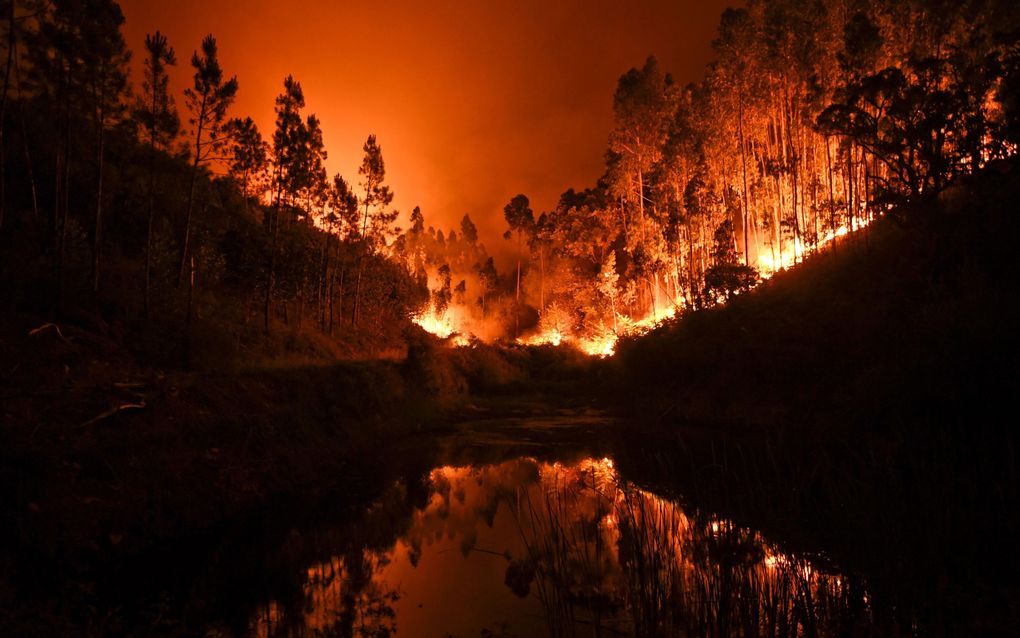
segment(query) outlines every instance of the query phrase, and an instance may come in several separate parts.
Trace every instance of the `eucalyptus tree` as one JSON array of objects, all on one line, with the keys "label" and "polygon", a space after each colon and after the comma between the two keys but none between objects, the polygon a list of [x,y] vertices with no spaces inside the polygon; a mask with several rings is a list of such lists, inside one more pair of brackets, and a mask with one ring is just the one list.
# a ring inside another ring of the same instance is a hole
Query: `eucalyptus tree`
[{"label": "eucalyptus tree", "polygon": [[475,245],[478,239],[478,234],[477,227],[471,219],[469,214],[465,214],[460,223],[461,237],[471,246]]},{"label": "eucalyptus tree", "polygon": [[504,208],[504,217],[508,225],[508,230],[503,234],[506,240],[516,237],[517,251],[517,263],[515,305],[515,337],[519,336],[521,277],[522,254],[524,239],[531,237],[534,232],[535,223],[534,214],[531,208],[529,199],[524,194],[517,194]]},{"label": "eucalyptus tree", "polygon": [[477,300],[481,308],[483,318],[487,316],[488,311],[487,306],[488,298],[496,289],[498,281],[498,274],[496,270],[493,258],[490,256],[483,261],[476,263],[472,270],[478,275],[481,294]]},{"label": "eucalyptus tree", "polygon": [[751,233],[746,139],[745,128],[749,103],[754,97],[751,88],[752,74],[752,44],[755,38],[753,22],[747,9],[728,8],[723,14],[720,21],[718,38],[712,44],[719,59],[713,68],[723,88],[735,105],[737,144],[740,161],[740,175],[742,200],[742,230],[745,264],[751,264],[749,237]]},{"label": "eucalyptus tree", "polygon": [[628,238],[630,243],[643,243],[646,238],[646,206],[648,186],[647,179],[655,163],[659,160],[661,147],[665,139],[672,104],[673,83],[671,77],[663,74],[656,59],[650,56],[641,69],[632,68],[619,79],[613,103],[614,126],[609,139],[609,149],[615,164],[613,190],[638,209],[637,236]]}]

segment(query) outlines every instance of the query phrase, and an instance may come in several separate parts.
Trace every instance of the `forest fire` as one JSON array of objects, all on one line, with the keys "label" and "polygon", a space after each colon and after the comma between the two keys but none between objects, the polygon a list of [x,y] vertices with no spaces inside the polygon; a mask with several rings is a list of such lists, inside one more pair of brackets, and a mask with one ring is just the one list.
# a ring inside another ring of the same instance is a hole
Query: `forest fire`
[{"label": "forest fire", "polygon": [[[636,337],[648,333],[692,306],[684,296],[678,296],[669,304],[656,306],[653,310],[636,320],[623,313],[610,311],[613,328],[602,323],[586,331],[578,333],[573,332],[558,323],[547,329],[542,329],[514,340],[517,344],[525,346],[572,346],[590,356],[603,358],[615,355],[617,341],[622,337]],[[779,272],[800,263],[808,256],[827,248],[834,241],[866,228],[878,216],[861,213],[855,221],[853,232],[844,225],[829,231],[810,245],[805,245],[801,238],[794,238],[783,252],[761,251],[757,258],[757,284],[766,281]],[[453,346],[466,346],[474,336],[468,325],[477,323],[469,311],[458,305],[451,305],[439,313],[433,301],[426,311],[414,316],[412,321],[426,331],[442,339],[449,339]],[[711,299],[713,304],[726,304],[726,296]],[[441,298],[443,294],[441,290],[433,293]],[[449,289],[449,276],[445,285]]]},{"label": "forest fire", "polygon": [[455,347],[466,347],[470,345],[473,335],[464,331],[464,327],[456,321],[456,313],[450,309],[440,314],[431,306],[428,310],[412,317],[411,321],[427,332],[447,341],[451,345]]},{"label": "forest fire", "polygon": [[440,338],[444,339],[448,338],[455,333],[459,332],[458,328],[454,326],[450,317],[446,314],[438,315],[431,308],[429,311],[416,315],[412,318],[412,322],[416,324],[426,331]]},{"label": "forest fire", "polygon": [[[746,0],[492,3],[149,0],[9,0],[0,12],[0,55],[6,54],[0,114],[0,441],[0,521],[0,635],[394,635],[399,610],[402,635],[543,635],[543,628],[502,626],[549,612],[549,635],[858,635],[946,635],[1020,635],[1020,598],[1009,574],[1020,571],[1019,429],[1006,421],[1019,377],[1020,267],[1014,245],[1020,220],[1020,0]],[[416,626],[423,613],[456,624],[482,609],[472,594],[490,579],[503,600],[475,626]],[[772,548],[754,528],[790,536]],[[833,632],[814,621],[839,606]],[[405,597],[403,586],[417,580],[425,600]],[[865,580],[876,584],[874,606],[860,596]],[[827,573],[846,564],[846,586]]]}]

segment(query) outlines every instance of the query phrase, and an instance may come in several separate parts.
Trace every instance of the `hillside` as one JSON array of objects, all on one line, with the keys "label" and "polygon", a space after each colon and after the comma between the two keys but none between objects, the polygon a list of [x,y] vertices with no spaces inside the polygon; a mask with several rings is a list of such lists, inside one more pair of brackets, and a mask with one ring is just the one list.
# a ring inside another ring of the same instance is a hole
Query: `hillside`
[{"label": "hillside", "polygon": [[1018,163],[1000,164],[947,190],[939,201],[897,214],[720,308],[692,314],[645,337],[621,345],[610,376],[619,411],[631,420],[621,431],[619,466],[645,484],[671,491],[698,508],[722,514],[821,556],[868,581],[872,617],[891,635],[973,635],[1006,635],[1020,625],[1020,594],[1012,577],[1020,562],[1013,540],[1020,531],[1020,475],[1017,463],[1018,432],[1011,408],[1018,389],[1018,257],[1013,245],[1020,222],[1014,212],[1020,186]]},{"label": "hillside", "polygon": [[1020,262],[1014,243],[1020,224],[1014,208],[1020,188],[1017,162],[1000,163],[978,176],[961,181],[935,202],[897,213],[774,278],[724,307],[693,313],[646,336],[623,343],[613,364],[628,410],[647,417],[678,421],[724,422],[768,426],[866,425],[876,427],[932,423],[960,426],[1004,408],[1017,389],[1017,370]]}]

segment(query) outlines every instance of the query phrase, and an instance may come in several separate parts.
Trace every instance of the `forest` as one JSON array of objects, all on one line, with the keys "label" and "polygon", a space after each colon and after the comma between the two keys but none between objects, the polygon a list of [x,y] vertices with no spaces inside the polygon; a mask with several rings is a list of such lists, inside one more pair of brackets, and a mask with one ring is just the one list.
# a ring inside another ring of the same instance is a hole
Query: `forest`
[{"label": "forest", "polygon": [[[7,4],[3,30],[7,51],[0,122],[0,265],[6,309],[46,317],[67,317],[123,336],[156,361],[179,366],[214,366],[226,359],[254,362],[291,349],[323,356],[371,356],[393,346],[411,319],[443,337],[538,343],[572,341],[590,353],[611,354],[614,340],[673,314],[719,304],[824,247],[835,250],[875,218],[890,214],[912,223],[960,177],[1015,153],[1020,136],[1020,18],[1012,2],[850,1],[836,3],[757,0],[723,13],[713,45],[716,58],[700,82],[680,87],[653,57],[621,76],[612,99],[614,126],[608,135],[604,174],[594,185],[566,190],[552,211],[534,211],[523,193],[505,204],[505,244],[485,247],[469,214],[447,231],[433,227],[418,207],[405,216],[393,208],[380,139],[368,134],[358,176],[327,176],[321,122],[306,103],[298,77],[286,77],[275,100],[276,128],[264,132],[231,106],[245,82],[220,66],[214,34],[197,43],[171,43],[158,30],[139,43],[124,42],[122,12],[113,0],[13,1]],[[194,76],[183,96],[169,92],[171,72]],[[145,69],[140,84],[128,81],[132,48]],[[195,52],[179,62],[175,47]]]}]

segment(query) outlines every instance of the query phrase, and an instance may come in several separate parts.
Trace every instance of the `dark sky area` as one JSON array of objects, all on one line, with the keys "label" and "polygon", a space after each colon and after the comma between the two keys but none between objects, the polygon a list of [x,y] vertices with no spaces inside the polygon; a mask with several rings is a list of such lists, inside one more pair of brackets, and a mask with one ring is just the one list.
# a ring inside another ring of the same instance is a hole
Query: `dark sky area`
[{"label": "dark sky area", "polygon": [[468,212],[479,224],[483,241],[496,250],[503,230],[502,207],[519,191],[529,195],[536,212],[551,208],[565,188],[591,186],[602,172],[604,151],[612,120],[612,99],[618,77],[653,53],[681,84],[699,79],[711,57],[711,44],[720,13],[734,0],[463,0],[342,2],[334,0],[121,0],[136,83],[140,83],[144,35],[159,28],[177,51],[178,67],[171,71],[179,107],[184,107],[180,93],[191,76],[189,59],[206,33],[216,35],[225,72],[239,76],[240,92],[231,116],[253,116],[268,140],[272,136],[274,99],[288,73],[303,85],[308,108],[321,118],[328,152],[327,169],[357,183],[363,143],[369,133],[377,134],[386,163],[388,182],[396,193],[395,206],[405,213],[420,204],[428,223],[447,229]]}]

